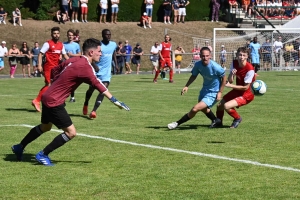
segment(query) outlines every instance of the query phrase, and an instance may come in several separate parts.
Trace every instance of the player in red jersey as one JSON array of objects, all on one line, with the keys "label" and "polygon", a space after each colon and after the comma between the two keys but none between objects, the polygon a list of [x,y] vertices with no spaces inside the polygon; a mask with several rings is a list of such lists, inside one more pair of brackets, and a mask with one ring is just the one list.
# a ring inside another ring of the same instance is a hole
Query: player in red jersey
[{"label": "player in red jersey", "polygon": [[[32,102],[32,104],[39,113],[40,111],[40,104],[41,98],[43,94],[48,88],[50,85],[50,77],[51,69],[59,64],[61,58],[61,54],[63,55],[65,59],[69,58],[67,54],[66,53],[63,43],[59,41],[60,35],[60,28],[58,27],[53,27],[51,30],[51,35],[52,39],[44,43],[42,47],[38,56],[38,60],[39,66],[38,64],[38,69],[41,73],[43,70],[44,74],[45,82],[45,86],[41,88],[38,95]],[[46,61],[42,69],[42,59],[43,55],[45,55]]]},{"label": "player in red jersey", "polygon": [[[241,122],[242,118],[235,109],[235,107],[240,107],[248,104],[254,99],[254,95],[251,90],[251,85],[255,80],[255,72],[254,68],[247,60],[249,56],[249,52],[246,48],[242,47],[237,50],[237,55],[238,59],[233,61],[228,78],[228,83],[224,86],[233,89],[225,95],[218,106],[217,105],[217,110],[216,114],[218,119],[222,122],[224,114],[224,110],[232,117],[234,118],[233,122],[230,128],[237,128]],[[236,85],[232,84],[234,79],[236,76]],[[215,125],[221,127],[222,123]]]},{"label": "player in red jersey", "polygon": [[170,83],[173,83],[173,70],[171,58],[170,52],[171,53],[172,44],[170,42],[170,37],[169,35],[165,35],[165,41],[160,44],[159,52],[160,60],[160,69],[156,71],[155,76],[153,80],[154,83],[157,83],[157,78],[160,73],[160,72],[164,70],[164,68],[168,67],[170,69],[169,74],[170,77],[169,80]]},{"label": "player in red jersey", "polygon": [[85,41],[82,46],[83,52],[83,56],[73,57],[57,66],[52,69],[51,76],[52,83],[48,90],[42,95],[42,105],[41,124],[33,127],[20,143],[12,146],[12,150],[16,155],[18,160],[21,161],[23,153],[25,147],[44,133],[51,130],[53,124],[64,131],[64,132],[55,137],[54,140],[35,156],[36,160],[42,164],[48,166],[53,166],[48,154],[65,144],[76,136],[76,129],[72,122],[70,117],[65,108],[65,101],[72,91],[76,90],[83,82],[92,86],[105,96],[110,99],[110,101],[120,108],[122,108],[128,111],[131,109],[123,103],[119,101],[114,97],[112,95],[101,81],[96,77],[95,72],[96,67],[91,64],[93,61],[98,63],[102,53],[101,52],[100,41],[96,39],[90,38]]}]

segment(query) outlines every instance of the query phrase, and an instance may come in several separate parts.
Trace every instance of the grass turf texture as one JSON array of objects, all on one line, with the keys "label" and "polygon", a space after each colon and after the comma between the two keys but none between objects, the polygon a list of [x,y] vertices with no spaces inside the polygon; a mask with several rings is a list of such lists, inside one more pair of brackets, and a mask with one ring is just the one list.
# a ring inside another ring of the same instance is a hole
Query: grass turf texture
[{"label": "grass turf texture", "polygon": [[[254,165],[219,159],[125,144],[79,136],[49,155],[56,166],[46,167],[37,164],[33,156],[52,140],[59,132],[47,132],[26,148],[23,162],[15,162],[15,157],[10,150],[10,146],[20,141],[31,128],[16,126],[2,126],[7,125],[27,124],[34,126],[40,122],[40,113],[34,112],[31,102],[44,82],[41,78],[32,79],[0,79],[1,86],[0,105],[1,115],[0,154],[2,158],[0,162],[1,177],[0,188],[1,199],[170,199],[295,199],[300,198],[299,172]],[[210,121],[201,113],[187,123],[172,131],[167,130],[167,124],[177,120],[195,104],[202,81],[201,76],[191,85],[187,94],[180,96],[180,92],[190,74],[174,75],[174,85],[159,79],[158,85],[152,83],[153,75],[143,75],[113,76],[112,83],[109,88],[116,98],[128,104],[132,108],[130,112],[121,111],[106,99],[99,109],[95,120],[88,120],[81,112],[87,85],[81,85],[76,92],[76,103],[67,103],[66,107],[79,133],[138,143],[204,153],[300,169],[299,158],[298,130],[299,124],[298,111],[299,87],[295,84],[299,79],[299,72],[261,72],[259,78],[265,81],[268,86],[268,91],[264,96],[258,97],[250,104],[237,110],[244,119],[237,129],[222,128],[216,129],[207,129]],[[224,125],[229,126],[233,120],[225,113]],[[90,110],[97,95],[94,94],[90,102]]]}]

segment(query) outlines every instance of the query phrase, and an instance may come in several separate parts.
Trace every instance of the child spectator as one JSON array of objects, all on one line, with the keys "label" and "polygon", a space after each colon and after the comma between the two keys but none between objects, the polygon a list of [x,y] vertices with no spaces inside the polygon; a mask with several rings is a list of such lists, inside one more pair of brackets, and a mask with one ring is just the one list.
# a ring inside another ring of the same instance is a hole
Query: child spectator
[{"label": "child spectator", "polygon": [[81,18],[83,23],[88,23],[87,18],[88,9],[88,5],[86,4],[88,4],[88,0],[80,0],[81,4]]},{"label": "child spectator", "polygon": [[118,5],[120,2],[120,0],[111,0],[111,4],[112,4],[111,8],[112,16],[111,14],[111,19],[112,23],[118,24],[117,23],[117,16],[119,9]]},{"label": "child spectator", "polygon": [[227,53],[225,49],[225,46],[223,45],[221,45],[220,58],[220,63],[224,70],[226,70],[225,64],[227,55]]},{"label": "child spectator", "polygon": [[146,29],[146,25],[147,26],[150,28],[152,28],[150,22],[149,21],[149,17],[148,17],[146,12],[145,11],[141,17],[140,21],[142,26]]},{"label": "child spectator", "polygon": [[6,24],[6,20],[5,22],[7,16],[7,12],[5,11],[3,7],[0,7],[0,25],[1,23]]},{"label": "child spectator", "polygon": [[20,26],[22,26],[21,19],[21,12],[18,7],[17,9],[16,7],[15,11],[12,12],[13,20],[13,24],[15,27],[17,22]]},{"label": "child spectator", "polygon": [[102,23],[102,18],[103,20],[103,21],[106,25],[106,20],[107,12],[108,4],[107,0],[100,0],[99,6],[101,7],[101,12],[100,16],[99,23]]},{"label": "child spectator", "polygon": [[149,18],[149,23],[151,23],[152,19],[153,8],[154,0],[144,0],[144,4],[146,4],[146,11],[147,15]]}]

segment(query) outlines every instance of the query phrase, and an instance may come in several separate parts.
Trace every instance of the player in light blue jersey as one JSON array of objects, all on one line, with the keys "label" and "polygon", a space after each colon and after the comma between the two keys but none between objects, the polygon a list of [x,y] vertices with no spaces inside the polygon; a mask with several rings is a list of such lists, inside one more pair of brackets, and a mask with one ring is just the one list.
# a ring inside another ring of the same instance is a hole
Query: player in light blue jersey
[{"label": "player in light blue jersey", "polygon": [[200,51],[201,60],[195,63],[194,67],[191,72],[192,74],[186,84],[184,88],[182,89],[181,94],[182,95],[187,92],[190,84],[192,84],[199,74],[203,77],[203,85],[198,98],[198,103],[186,114],[182,118],[175,122],[168,124],[169,130],[174,129],[183,123],[193,118],[197,113],[197,112],[202,111],[212,122],[209,128],[213,128],[218,126],[221,124],[221,120],[216,118],[215,114],[211,111],[211,107],[218,101],[222,99],[222,94],[226,81],[225,70],[217,63],[211,59],[211,50],[207,47],[203,47]]},{"label": "player in light blue jersey", "polygon": [[252,42],[251,42],[249,46],[250,48],[251,53],[252,65],[253,65],[255,69],[255,73],[257,73],[257,72],[260,68],[260,54],[261,50],[260,49],[260,45],[257,41],[257,37],[254,37]]},{"label": "player in light blue jersey", "polygon": [[[64,47],[69,58],[77,56],[81,56],[81,52],[80,47],[78,43],[74,42],[74,39],[76,35],[74,30],[73,29],[69,29],[67,32],[68,41],[63,43]],[[69,102],[75,102],[75,93],[73,90],[71,93],[71,97]]]},{"label": "player in light blue jersey", "polygon": [[[114,41],[110,41],[111,37],[111,31],[107,29],[103,29],[102,31],[102,35],[103,41],[102,39],[101,44],[102,56],[100,57],[100,61],[96,63],[99,68],[99,70],[96,74],[97,78],[101,80],[104,85],[108,88],[111,78],[111,74],[112,60],[113,58],[115,65],[116,63],[117,72],[119,69],[117,65],[116,53],[117,45]],[[86,93],[85,102],[84,101],[83,111],[83,115],[87,115],[88,111],[88,104],[91,97],[95,89],[91,86],[90,86]],[[94,107],[92,111],[89,116],[91,119],[96,118],[96,111],[102,102],[104,98],[104,95],[99,93],[95,102]]]}]

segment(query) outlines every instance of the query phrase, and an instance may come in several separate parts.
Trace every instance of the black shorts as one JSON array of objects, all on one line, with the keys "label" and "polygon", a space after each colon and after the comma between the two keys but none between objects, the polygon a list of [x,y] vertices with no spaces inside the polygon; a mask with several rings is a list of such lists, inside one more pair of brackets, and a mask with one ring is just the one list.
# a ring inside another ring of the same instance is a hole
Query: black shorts
[{"label": "black shorts", "polygon": [[72,5],[72,12],[78,12],[79,8],[80,7],[73,7]]},{"label": "black shorts", "polygon": [[51,122],[53,124],[59,129],[66,128],[72,125],[73,124],[71,119],[65,108],[65,103],[58,106],[50,108],[42,104],[42,110],[41,123],[43,124],[47,124]]}]

